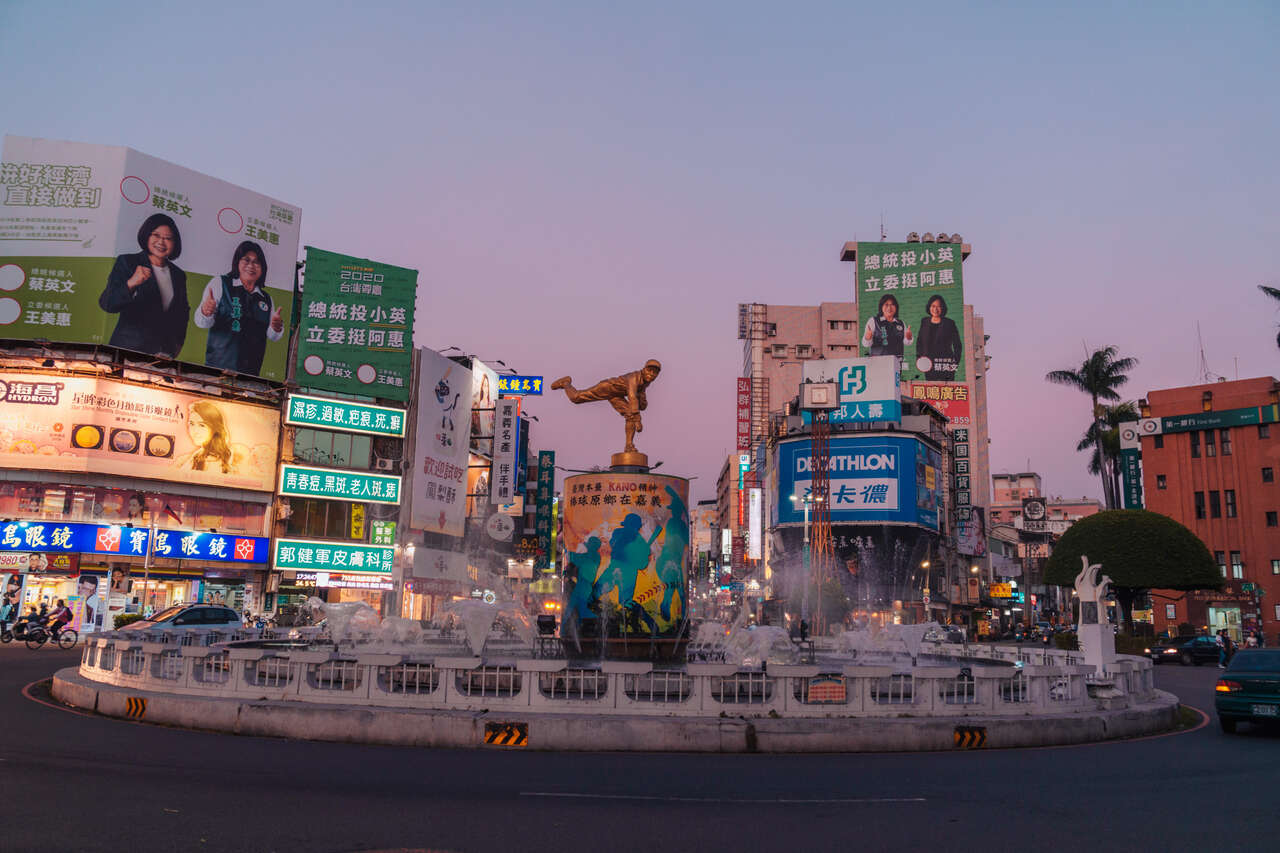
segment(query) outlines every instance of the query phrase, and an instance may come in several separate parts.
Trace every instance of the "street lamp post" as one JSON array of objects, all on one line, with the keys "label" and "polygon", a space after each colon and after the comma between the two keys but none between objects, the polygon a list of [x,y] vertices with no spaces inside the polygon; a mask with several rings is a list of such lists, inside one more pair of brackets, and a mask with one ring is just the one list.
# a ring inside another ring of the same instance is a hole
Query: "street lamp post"
[{"label": "street lamp post", "polygon": [[[815,500],[811,494],[799,500],[803,505],[804,517],[802,563],[804,589],[802,599],[801,619],[806,622],[810,622],[810,612],[809,595],[811,580],[810,529],[810,506]],[[793,494],[790,499],[795,503],[798,499]]]}]

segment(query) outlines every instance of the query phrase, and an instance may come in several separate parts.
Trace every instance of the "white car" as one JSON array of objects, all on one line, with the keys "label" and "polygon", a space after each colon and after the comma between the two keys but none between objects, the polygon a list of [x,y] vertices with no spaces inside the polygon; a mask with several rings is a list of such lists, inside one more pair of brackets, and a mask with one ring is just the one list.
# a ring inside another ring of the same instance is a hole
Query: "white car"
[{"label": "white car", "polygon": [[149,619],[138,620],[119,629],[123,632],[136,633],[163,631],[205,633],[217,632],[228,633],[241,629],[243,623],[240,615],[230,608],[218,605],[204,605],[188,604],[172,606],[155,614]]}]

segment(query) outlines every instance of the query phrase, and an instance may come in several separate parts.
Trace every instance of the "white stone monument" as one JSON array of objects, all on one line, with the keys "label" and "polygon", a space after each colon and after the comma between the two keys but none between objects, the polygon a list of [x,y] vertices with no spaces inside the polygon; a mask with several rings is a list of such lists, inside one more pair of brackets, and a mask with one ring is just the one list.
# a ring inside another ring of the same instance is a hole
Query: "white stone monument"
[{"label": "white stone monument", "polygon": [[1106,675],[1106,666],[1116,661],[1115,645],[1115,634],[1106,618],[1106,598],[1111,579],[1100,575],[1101,564],[1090,564],[1087,557],[1082,555],[1083,570],[1076,576],[1074,584],[1080,606],[1080,616],[1077,632],[1078,642],[1086,664],[1094,667],[1098,676]]}]

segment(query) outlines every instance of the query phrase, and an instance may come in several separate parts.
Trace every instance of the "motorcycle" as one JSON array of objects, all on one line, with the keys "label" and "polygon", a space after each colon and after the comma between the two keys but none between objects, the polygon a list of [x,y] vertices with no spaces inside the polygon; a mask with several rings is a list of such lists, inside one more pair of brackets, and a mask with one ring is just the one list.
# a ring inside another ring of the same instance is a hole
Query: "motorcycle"
[{"label": "motorcycle", "polygon": [[21,641],[27,639],[27,634],[32,626],[41,624],[39,620],[34,620],[24,616],[15,621],[12,625],[6,623],[0,631],[0,642],[7,643],[17,640]]}]

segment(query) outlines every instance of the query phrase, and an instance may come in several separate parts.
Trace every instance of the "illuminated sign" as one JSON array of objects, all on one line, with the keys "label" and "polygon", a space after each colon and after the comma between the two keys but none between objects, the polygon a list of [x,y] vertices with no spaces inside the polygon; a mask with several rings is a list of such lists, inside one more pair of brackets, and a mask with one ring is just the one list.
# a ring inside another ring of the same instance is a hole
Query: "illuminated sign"
[{"label": "illuminated sign", "polygon": [[299,572],[296,579],[296,586],[313,586],[321,588],[332,588],[390,590],[395,589],[392,581],[366,575],[358,575],[324,572],[305,573]]},{"label": "illuminated sign", "polygon": [[286,425],[312,427],[402,438],[405,434],[405,411],[400,409],[323,398],[305,395],[294,394],[289,397],[285,421]]},{"label": "illuminated sign", "polygon": [[[25,551],[48,553],[90,553],[142,557],[148,553],[149,528],[102,525],[71,522],[21,522],[9,522],[0,528],[0,552]],[[268,538],[210,532],[158,529],[151,553],[156,557],[223,562],[266,563]]]},{"label": "illuminated sign", "polygon": [[284,464],[281,468],[278,492],[283,495],[394,504],[400,503],[401,477],[393,475],[386,475]]},{"label": "illuminated sign", "polygon": [[307,571],[335,571],[345,573],[391,574],[394,551],[393,547],[336,542],[280,538],[276,540],[273,563],[276,570],[297,569]]},{"label": "illuminated sign", "polygon": [[543,376],[507,375],[498,375],[498,390],[500,395],[511,396],[538,396],[542,395]]}]

